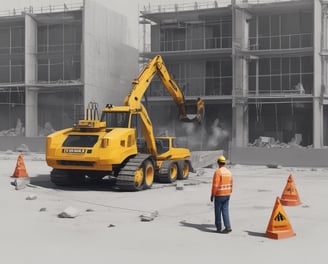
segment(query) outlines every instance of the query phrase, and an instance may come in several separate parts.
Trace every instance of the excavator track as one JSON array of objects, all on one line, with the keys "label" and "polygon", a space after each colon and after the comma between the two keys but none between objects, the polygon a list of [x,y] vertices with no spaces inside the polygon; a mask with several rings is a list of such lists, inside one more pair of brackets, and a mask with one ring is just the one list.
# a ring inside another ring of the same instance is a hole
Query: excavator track
[{"label": "excavator track", "polygon": [[135,181],[135,176],[138,169],[142,166],[143,162],[149,158],[151,156],[148,154],[138,154],[134,157],[129,159],[125,164],[120,170],[118,173],[116,180],[116,188],[117,186],[120,190],[127,191],[138,191],[143,189],[143,186],[138,186]]}]

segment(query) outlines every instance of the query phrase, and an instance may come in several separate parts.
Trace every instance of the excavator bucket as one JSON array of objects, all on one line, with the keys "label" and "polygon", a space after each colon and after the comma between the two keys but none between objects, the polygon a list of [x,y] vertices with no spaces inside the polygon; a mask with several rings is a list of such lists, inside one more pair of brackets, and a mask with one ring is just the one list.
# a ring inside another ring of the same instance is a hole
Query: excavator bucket
[{"label": "excavator bucket", "polygon": [[185,115],[181,116],[180,121],[185,122],[197,122],[200,124],[203,122],[204,118],[204,101],[200,98],[196,99],[198,100],[186,100],[185,103]]}]

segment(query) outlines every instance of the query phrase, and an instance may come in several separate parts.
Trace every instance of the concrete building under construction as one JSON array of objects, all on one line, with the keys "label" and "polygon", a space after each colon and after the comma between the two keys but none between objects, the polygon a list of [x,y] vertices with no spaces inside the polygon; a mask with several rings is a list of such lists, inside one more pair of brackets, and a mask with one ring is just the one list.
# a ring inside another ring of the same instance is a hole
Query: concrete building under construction
[{"label": "concrete building under construction", "polygon": [[[130,89],[131,81],[138,71],[138,49],[128,44],[128,23],[126,17],[95,1],[85,1],[78,4],[40,7],[32,7],[0,12],[0,137],[2,148],[7,144],[4,136],[31,137],[45,136],[53,131],[72,126],[74,122],[84,118],[85,109],[90,101],[98,102],[100,109],[108,103],[120,104]],[[124,55],[128,60],[121,60]]]},{"label": "concrete building under construction", "polygon": [[[206,140],[215,135],[214,125],[217,130],[217,140],[213,143],[226,149],[225,143],[230,140],[232,148],[246,148],[252,145],[266,145],[284,147],[295,145],[316,149],[328,146],[328,111],[327,64],[328,48],[327,35],[328,1],[315,0],[273,1],[233,0],[231,1],[214,1],[207,3],[197,3],[169,6],[146,6],[141,12],[141,23],[144,30],[144,50],[140,57],[146,59],[161,54],[169,70],[175,79],[184,90],[187,99],[200,97],[204,99],[206,104],[205,114],[206,118],[205,130]],[[164,121],[168,121],[170,113],[174,107],[167,98],[160,87],[160,82],[154,82],[148,94],[148,103],[153,109],[157,109],[168,116]],[[147,39],[147,30],[150,30],[151,36],[148,47]],[[225,137],[220,144],[220,133]]]}]

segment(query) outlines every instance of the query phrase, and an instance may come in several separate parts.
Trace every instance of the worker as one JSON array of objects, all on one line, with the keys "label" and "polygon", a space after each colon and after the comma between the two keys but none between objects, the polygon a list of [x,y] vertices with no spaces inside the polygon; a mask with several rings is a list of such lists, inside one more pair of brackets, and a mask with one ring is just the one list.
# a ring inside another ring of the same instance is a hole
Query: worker
[{"label": "worker", "polygon": [[[215,221],[216,231],[219,233],[229,233],[232,231],[230,222],[229,213],[229,203],[231,192],[232,194],[233,181],[231,172],[225,167],[226,162],[226,158],[222,155],[217,158],[218,167],[214,173],[213,178],[211,194],[210,199],[212,203],[214,200],[215,217]],[[225,229],[222,230],[221,216],[222,216]]]}]

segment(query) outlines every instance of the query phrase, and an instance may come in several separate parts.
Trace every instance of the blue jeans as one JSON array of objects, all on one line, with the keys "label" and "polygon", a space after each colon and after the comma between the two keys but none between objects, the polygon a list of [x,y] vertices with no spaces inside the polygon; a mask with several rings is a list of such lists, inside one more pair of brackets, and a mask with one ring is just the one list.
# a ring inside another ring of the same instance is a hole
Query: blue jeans
[{"label": "blue jeans", "polygon": [[221,216],[222,214],[223,221],[225,228],[230,229],[231,229],[230,221],[229,216],[229,204],[230,196],[215,196],[214,204],[215,208],[215,225],[218,231],[219,229],[219,232],[222,228],[221,220]]}]

